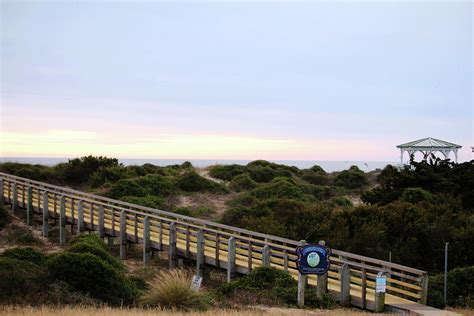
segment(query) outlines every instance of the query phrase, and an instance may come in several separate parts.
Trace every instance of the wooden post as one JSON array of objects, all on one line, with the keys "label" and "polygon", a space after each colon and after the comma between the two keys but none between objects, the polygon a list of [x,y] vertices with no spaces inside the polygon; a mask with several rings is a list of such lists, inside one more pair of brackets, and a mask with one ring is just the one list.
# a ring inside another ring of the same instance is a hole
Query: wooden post
[{"label": "wooden post", "polygon": [[[305,297],[305,290],[307,282],[307,276],[302,274],[299,271],[298,273],[298,284],[297,301],[297,305],[300,307],[304,307]],[[306,244],[306,241],[304,240],[300,240],[300,244],[301,246]]]},{"label": "wooden post", "polygon": [[[374,312],[379,313],[383,312],[384,311],[385,299],[385,293],[379,292],[378,294],[376,291],[375,295],[374,310]],[[382,276],[385,274],[379,271],[378,276]]]},{"label": "wooden post", "polygon": [[271,259],[271,250],[269,246],[270,245],[265,245],[262,250],[262,265],[265,267],[270,267]]},{"label": "wooden post", "polygon": [[367,289],[367,277],[365,268],[362,268],[361,283],[361,293],[362,305],[362,309],[366,309],[367,301],[366,297]]},{"label": "wooden post", "polygon": [[28,187],[27,192],[27,208],[26,206],[27,216],[26,223],[31,226],[32,225],[33,213],[33,195],[32,188],[30,187]]},{"label": "wooden post", "polygon": [[98,228],[99,236],[100,238],[104,238],[105,236],[105,221],[104,208],[102,205],[99,207],[99,211]]},{"label": "wooden post", "polygon": [[4,205],[4,182],[3,178],[0,178],[0,207],[3,207]]},{"label": "wooden post", "polygon": [[169,225],[169,249],[168,253],[169,257],[169,269],[173,269],[176,268],[177,264],[177,250],[176,246],[177,242],[176,237],[177,237],[176,230],[176,225],[174,222]]},{"label": "wooden post", "polygon": [[197,234],[197,244],[196,263],[197,275],[201,277],[205,276],[204,275],[205,261],[205,247],[204,230],[200,229]]},{"label": "wooden post", "polygon": [[10,204],[12,203],[11,194],[11,190],[12,184],[9,180],[8,182],[7,191],[7,199],[6,201]]},{"label": "wooden post", "polygon": [[[323,299],[327,292],[328,280],[328,273],[323,274],[325,275],[318,275],[317,278],[317,298],[321,300]],[[325,246],[325,242],[324,240],[320,240],[318,244],[322,246]]]},{"label": "wooden post", "polygon": [[59,231],[59,242],[61,246],[65,244],[66,242],[65,234],[66,216],[65,212],[66,210],[66,204],[65,197],[63,196],[61,196],[60,200],[60,204]]},{"label": "wooden post", "polygon": [[144,265],[147,265],[150,259],[151,244],[150,243],[150,221],[149,216],[145,216],[145,217],[143,221],[143,259]]},{"label": "wooden post", "polygon": [[230,237],[228,240],[228,253],[227,258],[228,256],[227,267],[227,281],[228,283],[232,280],[231,279],[235,277],[235,272],[236,252],[236,241],[234,237]]},{"label": "wooden post", "polygon": [[15,182],[13,185],[13,193],[12,206],[12,211],[15,212],[18,210],[18,190],[17,185]]},{"label": "wooden post", "polygon": [[82,232],[84,223],[84,208],[83,203],[80,199],[78,202],[78,219],[77,230],[77,234],[79,234]]},{"label": "wooden post", "polygon": [[342,267],[340,269],[341,278],[340,283],[341,288],[340,289],[340,304],[343,306],[349,306],[350,304],[350,269],[348,264],[344,263]]},{"label": "wooden post", "polygon": [[421,294],[419,302],[422,304],[426,305],[427,303],[428,290],[428,286],[429,278],[427,273],[426,273],[422,275],[421,293],[419,294]]},{"label": "wooden post", "polygon": [[42,209],[43,221],[43,236],[46,237],[48,236],[49,229],[48,224],[49,217],[48,210],[48,194],[46,190],[43,194],[43,205]]},{"label": "wooden post", "polygon": [[126,214],[124,210],[122,210],[120,214],[120,257],[122,260],[125,259],[126,246],[127,242],[126,220]]}]

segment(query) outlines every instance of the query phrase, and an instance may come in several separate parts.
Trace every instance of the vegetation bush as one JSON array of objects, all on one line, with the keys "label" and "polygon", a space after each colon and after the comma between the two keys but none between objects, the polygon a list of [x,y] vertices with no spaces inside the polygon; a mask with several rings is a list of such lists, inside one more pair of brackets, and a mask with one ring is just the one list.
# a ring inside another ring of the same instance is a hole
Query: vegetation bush
[{"label": "vegetation bush", "polygon": [[112,267],[119,272],[125,272],[125,267],[120,260],[111,255],[109,251],[105,250],[103,248],[91,243],[83,242],[78,242],[69,247],[66,251],[73,253],[88,253],[98,257],[107,263]]},{"label": "vegetation bush", "polygon": [[248,172],[251,178],[255,181],[260,183],[269,182],[278,177],[292,177],[292,173],[288,170],[284,169],[276,169],[266,166],[253,166],[248,168]]},{"label": "vegetation bush", "polygon": [[211,168],[209,172],[209,175],[215,178],[223,180],[230,181],[237,176],[247,172],[247,168],[245,166],[234,164],[230,165],[218,165]]},{"label": "vegetation bush", "polygon": [[146,190],[135,180],[137,179],[122,179],[114,183],[111,187],[109,191],[108,195],[112,198],[118,199],[125,196],[131,196],[142,197],[146,196]]},{"label": "vegetation bush", "polygon": [[21,302],[21,298],[22,298],[33,292],[38,292],[46,283],[47,275],[44,268],[31,262],[24,260],[20,260],[13,258],[1,256],[0,259],[0,302],[5,303],[12,303]]},{"label": "vegetation bush", "polygon": [[348,189],[358,189],[367,186],[368,182],[366,174],[362,171],[356,166],[350,166],[349,170],[345,170],[339,173],[335,178],[335,185],[341,186]]},{"label": "vegetation bush", "polygon": [[164,176],[157,174],[149,174],[141,177],[135,178],[138,185],[144,189],[146,194],[149,195],[167,196],[173,192],[174,188],[173,184],[169,177]]},{"label": "vegetation bush", "polygon": [[132,302],[138,294],[138,292],[133,282],[126,278],[124,274],[118,271],[108,263],[99,257],[90,253],[75,253],[66,251],[50,258],[47,262],[48,271],[52,278],[66,283],[76,290],[80,291],[93,297],[114,305],[125,304]]},{"label": "vegetation bush", "polygon": [[248,173],[244,173],[238,175],[233,178],[232,179],[229,186],[232,190],[239,192],[243,191],[247,191],[255,189],[258,185],[250,176]]},{"label": "vegetation bush", "polygon": [[106,243],[103,242],[103,241],[98,235],[94,234],[82,234],[80,235],[74,236],[68,243],[69,247],[71,247],[77,244],[88,244],[97,248],[99,248],[105,251],[108,251],[109,249]]},{"label": "vegetation bush", "polygon": [[120,198],[120,200],[126,202],[136,204],[147,207],[158,209],[162,209],[166,207],[166,202],[164,198],[157,196],[149,195],[147,195],[143,197],[131,196],[124,196]]},{"label": "vegetation bush", "polygon": [[24,226],[18,225],[12,222],[9,226],[5,227],[4,231],[3,240],[10,244],[21,245],[39,245],[43,244],[43,241],[34,235],[30,229]]},{"label": "vegetation bush", "polygon": [[115,166],[119,166],[118,159],[113,158],[109,158],[101,156],[95,157],[90,155],[79,158],[71,159],[66,163],[61,163],[55,166],[54,170],[60,180],[63,182],[75,184],[80,184],[89,182],[91,176],[95,172],[101,168]]},{"label": "vegetation bush", "polygon": [[6,209],[5,208],[5,207],[0,205],[0,229],[1,229],[7,225],[10,221],[11,219],[10,215]]},{"label": "vegetation bush", "polygon": [[[474,266],[468,266],[470,267],[456,268],[449,271],[447,279],[448,280],[447,305],[452,306],[474,308]],[[439,274],[430,278],[429,282],[428,301],[429,305],[441,308],[445,306],[444,301],[444,274]]]},{"label": "vegetation bush", "polygon": [[205,297],[202,293],[195,291],[190,288],[192,279],[192,275],[185,270],[177,269],[161,271],[156,278],[150,284],[150,290],[139,299],[142,306],[153,307],[158,307],[185,310],[197,309],[204,310],[207,306]]},{"label": "vegetation bush", "polygon": [[11,248],[4,251],[0,256],[2,258],[9,258],[32,263],[38,265],[43,265],[46,261],[46,256],[41,252],[36,249],[29,247],[17,247],[15,248]]},{"label": "vegetation bush", "polygon": [[299,199],[304,199],[304,193],[294,182],[289,179],[284,179],[278,178],[270,183],[261,185],[261,186],[251,191],[250,194],[258,198],[276,198]]},{"label": "vegetation bush", "polygon": [[[266,303],[270,302],[274,304],[277,303],[291,305],[296,305],[297,301],[297,281],[287,272],[271,267],[260,267],[253,270],[248,274],[239,279],[223,285],[219,288],[220,294],[227,296],[235,294],[238,295],[240,291],[249,291],[254,293],[258,304],[261,301]],[[332,306],[332,300],[328,297],[323,300],[317,300],[315,290],[311,289],[307,289],[305,296],[305,305],[315,307],[322,307],[327,308]]]},{"label": "vegetation bush", "polygon": [[188,171],[177,177],[176,182],[176,187],[186,192],[210,192],[219,193],[228,192],[227,188],[221,184],[215,182],[202,177],[194,171]]},{"label": "vegetation bush", "polygon": [[323,171],[315,171],[311,169],[307,169],[309,170],[301,170],[298,175],[301,179],[311,184],[318,185],[329,185],[330,183],[330,179],[327,174]]},{"label": "vegetation bush", "polygon": [[400,198],[403,201],[413,203],[417,203],[423,201],[430,201],[434,198],[433,197],[431,193],[420,188],[408,188],[403,191],[403,192]]},{"label": "vegetation bush", "polygon": [[120,180],[135,177],[136,173],[130,169],[119,165],[115,166],[107,167],[101,167],[91,175],[90,179],[91,187],[96,188],[101,186],[107,183],[114,183]]},{"label": "vegetation bush", "polygon": [[11,162],[0,163],[0,172],[3,172],[21,177],[23,177],[38,181],[47,181],[56,182],[58,178],[56,177],[52,168],[47,166],[35,164],[36,165]]}]

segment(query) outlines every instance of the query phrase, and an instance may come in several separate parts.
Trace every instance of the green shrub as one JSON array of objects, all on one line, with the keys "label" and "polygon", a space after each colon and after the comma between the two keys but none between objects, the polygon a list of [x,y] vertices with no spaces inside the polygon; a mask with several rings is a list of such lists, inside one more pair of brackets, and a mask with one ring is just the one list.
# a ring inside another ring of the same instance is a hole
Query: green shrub
[{"label": "green shrub", "polygon": [[26,296],[30,293],[39,291],[42,288],[47,284],[46,280],[47,276],[44,268],[31,262],[2,256],[0,259],[0,302],[21,302],[21,298]]},{"label": "green shrub", "polygon": [[304,199],[304,194],[302,190],[289,179],[277,179],[279,180],[260,186],[249,193],[257,198],[276,198],[299,199]]},{"label": "green shrub", "polygon": [[301,179],[311,184],[318,185],[326,185],[330,184],[330,180],[327,174],[323,172],[316,172],[310,169],[308,170],[303,170],[298,174]]},{"label": "green shrub", "polygon": [[119,166],[118,159],[112,158],[102,157],[104,156],[95,157],[90,155],[79,158],[72,159],[65,163],[60,163],[54,167],[55,172],[60,179],[64,182],[71,184],[80,184],[89,182],[91,176],[95,172],[101,168],[115,166]]},{"label": "green shrub", "polygon": [[149,307],[159,307],[184,310],[198,309],[202,310],[207,308],[205,298],[202,294],[191,289],[191,274],[184,270],[175,269],[173,270],[169,270],[161,271],[156,279],[150,283],[150,290],[141,297],[140,301],[141,305]]},{"label": "green shrub", "polygon": [[248,172],[251,178],[255,181],[261,183],[265,182],[269,182],[278,177],[288,177],[288,178],[292,176],[291,172],[285,169],[274,169],[270,167],[266,166],[265,167],[259,166],[253,166],[248,168]]},{"label": "green shrub", "polygon": [[74,253],[66,251],[51,258],[47,261],[48,270],[52,278],[67,283],[74,289],[111,304],[116,305],[123,303],[130,303],[137,296],[138,292],[133,283],[109,264],[102,259],[90,253]]},{"label": "green shrub", "polygon": [[96,188],[106,183],[114,183],[122,179],[131,178],[136,174],[132,171],[122,166],[113,166],[109,167],[101,167],[91,175],[91,187]]},{"label": "green shrub", "polygon": [[[270,301],[274,303],[293,305],[297,305],[297,292],[298,294],[297,281],[287,272],[271,267],[260,267],[253,270],[248,274],[239,279],[220,286],[218,291],[223,295],[228,296],[234,294],[239,295],[239,291],[249,291],[253,293],[258,303],[261,299],[264,303]],[[314,289],[307,289],[305,295],[305,305],[315,307],[321,307],[328,308],[332,306],[333,302],[328,296],[322,300],[318,300]]]},{"label": "green shrub", "polygon": [[255,189],[258,186],[256,182],[252,179],[248,173],[246,173],[235,176],[230,183],[229,187],[233,190],[238,192],[243,191],[247,191]]},{"label": "green shrub", "polygon": [[430,201],[433,199],[433,195],[431,193],[420,188],[408,188],[403,191],[403,192],[400,198],[403,201],[413,203],[417,203],[423,201]]},{"label": "green shrub", "polygon": [[349,189],[355,189],[362,188],[368,185],[367,175],[356,166],[350,166],[349,170],[345,170],[341,172],[336,176],[335,180],[335,184],[343,187]]},{"label": "green shrub", "polygon": [[81,234],[83,235],[78,235],[73,237],[69,242],[69,247],[71,247],[77,244],[88,244],[97,248],[99,248],[105,251],[108,251],[109,249],[106,243],[104,243],[102,239],[97,235],[93,234]]},{"label": "green shrub", "polygon": [[143,187],[139,185],[136,179],[121,179],[112,185],[108,194],[110,197],[118,199],[124,196],[137,196],[141,197],[146,196],[146,191]]},{"label": "green shrub", "polygon": [[247,168],[245,166],[234,164],[230,165],[220,165],[212,167],[209,172],[209,175],[215,178],[223,180],[230,181],[235,177],[246,172],[247,172]]},{"label": "green shrub", "polygon": [[204,191],[217,193],[221,192],[228,192],[228,189],[224,186],[200,176],[196,172],[192,171],[188,171],[177,177],[176,184],[177,188],[187,192],[202,192]]},{"label": "green shrub", "polygon": [[136,178],[135,179],[138,185],[144,189],[147,195],[155,195],[164,196],[168,195],[172,193],[174,189],[172,182],[169,178],[158,174],[149,174],[144,176]]},{"label": "green shrub", "polygon": [[164,198],[156,196],[150,195],[148,195],[143,197],[129,196],[125,196],[120,198],[120,200],[126,202],[141,205],[147,207],[158,209],[160,209],[165,208],[166,204],[166,202]]},{"label": "green shrub", "polygon": [[5,250],[0,256],[0,257],[5,258],[17,259],[17,260],[29,262],[38,265],[43,265],[46,260],[46,256],[41,252],[36,249],[29,247],[16,247],[18,248],[13,248]]},{"label": "green shrub", "polygon": [[111,255],[109,251],[103,249],[103,248],[91,243],[84,242],[80,242],[72,245],[66,250],[72,253],[88,253],[97,256],[103,260],[115,269],[120,272],[125,272],[125,267],[120,260]]},{"label": "green shrub", "polygon": [[[449,306],[474,308],[474,266],[469,266],[471,267],[456,268],[448,272],[448,281],[447,304]],[[440,274],[430,278],[428,294],[428,304],[440,308],[444,307],[444,274]]]},{"label": "green shrub", "polygon": [[10,215],[6,209],[5,210],[4,206],[0,206],[0,229],[4,227],[9,223],[11,219]]}]

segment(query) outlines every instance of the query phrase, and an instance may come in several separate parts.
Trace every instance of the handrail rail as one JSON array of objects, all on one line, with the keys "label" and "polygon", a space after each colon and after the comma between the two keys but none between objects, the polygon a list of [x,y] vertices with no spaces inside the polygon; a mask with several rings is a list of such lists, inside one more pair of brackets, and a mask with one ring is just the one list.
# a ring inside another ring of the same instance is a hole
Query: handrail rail
[{"label": "handrail rail", "polygon": [[[182,220],[186,224],[193,224],[198,227],[207,229],[211,228],[225,230],[223,233],[230,234],[227,231],[234,233],[234,235],[241,235],[241,234],[264,239],[260,241],[263,244],[273,243],[278,242],[283,243],[287,246],[291,245],[295,246],[300,245],[298,241],[248,230],[214,222],[183,215],[143,206],[92,194],[69,188],[62,187],[38,181],[12,175],[6,173],[0,172],[0,181],[2,177],[12,180],[14,182],[32,185],[36,184],[39,188],[56,190],[62,192],[66,192],[84,197],[89,197],[88,202],[101,204],[105,206],[111,206],[123,210],[133,212],[139,215],[166,216],[172,219]],[[332,254],[365,262],[381,266],[385,269],[391,268],[402,271],[421,276],[426,274],[426,271],[421,270],[406,266],[378,259],[355,254],[339,250],[332,249]],[[244,239],[249,239],[245,236],[240,236]],[[140,212],[145,211],[146,213]],[[204,227],[198,226],[203,225]]]}]

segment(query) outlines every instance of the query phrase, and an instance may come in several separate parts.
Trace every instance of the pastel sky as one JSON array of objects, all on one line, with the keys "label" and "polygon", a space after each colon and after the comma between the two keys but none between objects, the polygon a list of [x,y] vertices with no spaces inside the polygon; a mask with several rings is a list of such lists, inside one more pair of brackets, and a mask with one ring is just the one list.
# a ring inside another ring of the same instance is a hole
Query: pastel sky
[{"label": "pastel sky", "polygon": [[73,157],[90,154],[129,158],[365,160],[397,161],[398,157],[397,144],[431,136],[462,145],[460,160],[470,160],[473,143],[472,34],[473,7],[470,2],[243,2],[48,1],[15,1],[1,0],[1,117],[0,156]]}]

